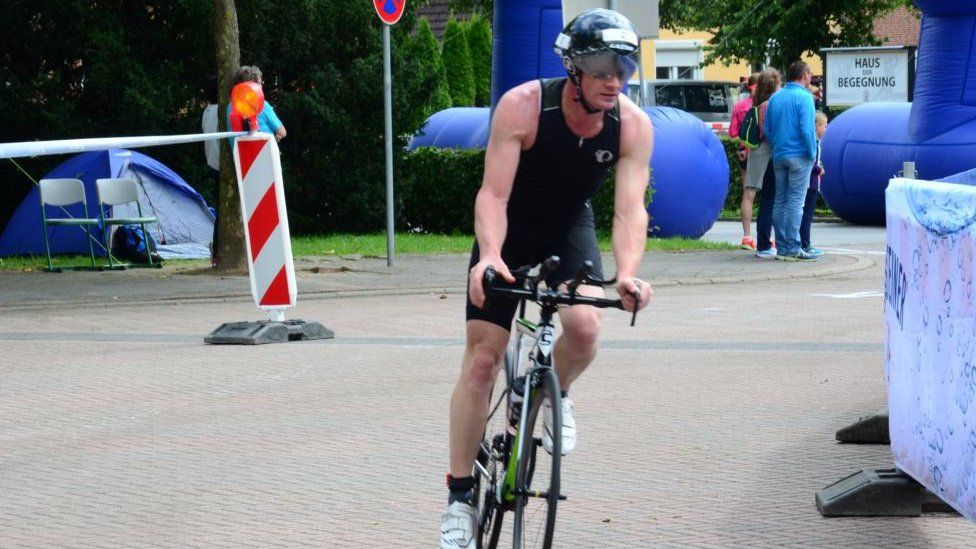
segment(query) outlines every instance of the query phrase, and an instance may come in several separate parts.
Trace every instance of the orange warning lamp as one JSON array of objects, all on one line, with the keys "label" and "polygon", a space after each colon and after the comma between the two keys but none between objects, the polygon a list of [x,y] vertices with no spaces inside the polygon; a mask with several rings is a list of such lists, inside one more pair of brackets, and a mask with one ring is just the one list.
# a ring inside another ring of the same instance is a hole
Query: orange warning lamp
[{"label": "orange warning lamp", "polygon": [[231,109],[230,119],[232,131],[246,131],[253,132],[258,130],[257,114],[264,108],[264,95],[261,85],[250,81],[236,84],[232,90],[230,103]]},{"label": "orange warning lamp", "polygon": [[240,83],[234,86],[231,93],[231,98],[232,110],[235,111],[245,118],[251,118],[257,115],[263,109],[264,101],[263,89],[258,83],[249,81]]}]

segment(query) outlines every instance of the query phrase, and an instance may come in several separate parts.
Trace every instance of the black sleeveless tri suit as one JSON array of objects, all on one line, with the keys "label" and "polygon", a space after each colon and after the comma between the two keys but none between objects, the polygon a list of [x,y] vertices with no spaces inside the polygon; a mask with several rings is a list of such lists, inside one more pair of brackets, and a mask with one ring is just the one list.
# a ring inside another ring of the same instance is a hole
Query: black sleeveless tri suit
[{"label": "black sleeveless tri suit", "polygon": [[[576,274],[583,261],[590,260],[594,265],[593,276],[602,277],[602,266],[595,233],[594,219],[590,201],[619,157],[620,133],[619,105],[605,112],[602,131],[592,138],[582,138],[572,132],[566,122],[560,105],[563,88],[567,82],[567,78],[541,79],[542,101],[537,134],[533,146],[521,153],[507,209],[508,229],[502,249],[502,259],[511,270],[528,265],[535,265],[551,255],[558,255],[561,259],[560,269],[549,278],[550,283],[568,280]],[[508,330],[517,305],[515,300],[497,299],[490,301],[485,309],[479,309],[468,300],[466,318],[491,321]],[[478,263],[480,252],[476,241],[469,266]]]}]

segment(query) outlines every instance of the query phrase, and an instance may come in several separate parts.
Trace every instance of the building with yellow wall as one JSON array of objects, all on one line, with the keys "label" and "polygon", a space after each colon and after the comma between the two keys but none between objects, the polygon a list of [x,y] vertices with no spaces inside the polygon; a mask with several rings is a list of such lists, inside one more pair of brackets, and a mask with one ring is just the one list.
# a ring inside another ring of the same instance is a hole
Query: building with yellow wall
[{"label": "building with yellow wall", "polygon": [[[681,79],[725,81],[738,82],[741,77],[747,77],[751,71],[747,63],[725,65],[719,62],[701,67],[705,57],[705,48],[713,35],[703,31],[688,31],[679,33],[661,28],[659,38],[642,40],[642,66],[645,79]],[[803,58],[810,66],[815,75],[822,74],[822,65],[820,56],[807,56]]]}]

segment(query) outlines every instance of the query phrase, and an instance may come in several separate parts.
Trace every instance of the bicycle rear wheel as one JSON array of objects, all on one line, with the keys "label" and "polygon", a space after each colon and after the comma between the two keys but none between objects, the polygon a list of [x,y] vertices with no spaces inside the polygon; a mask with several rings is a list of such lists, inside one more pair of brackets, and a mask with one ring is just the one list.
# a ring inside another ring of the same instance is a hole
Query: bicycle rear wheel
[{"label": "bicycle rear wheel", "polygon": [[[561,417],[560,393],[555,371],[549,369],[537,373],[541,377],[538,387],[533,388],[528,416],[524,425],[525,443],[517,464],[515,490],[516,490],[514,519],[514,549],[544,548],[549,549],[552,545],[560,487]],[[543,423],[540,416],[544,403],[550,407],[554,429],[553,438],[553,451],[551,455],[541,446]]]}]

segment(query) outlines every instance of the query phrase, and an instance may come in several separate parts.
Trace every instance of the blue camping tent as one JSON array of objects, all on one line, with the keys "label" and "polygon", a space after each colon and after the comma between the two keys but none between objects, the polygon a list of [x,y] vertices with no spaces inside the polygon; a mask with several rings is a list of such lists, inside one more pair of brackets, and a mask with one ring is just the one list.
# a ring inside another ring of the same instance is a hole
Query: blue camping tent
[{"label": "blue camping tent", "polygon": [[[83,153],[68,159],[45,176],[47,178],[77,178],[84,182],[90,217],[97,217],[97,194],[94,183],[98,178],[123,177],[135,179],[139,188],[139,202],[144,215],[156,216],[158,223],[147,226],[162,258],[206,258],[210,256],[209,247],[213,234],[214,217],[201,195],[169,168],[148,156],[137,152],[121,149]],[[45,251],[38,190],[35,186],[17,208],[0,237],[0,257],[25,254],[43,255]],[[89,253],[84,232],[76,227],[49,227],[49,237],[53,253]],[[119,205],[111,215],[118,216],[136,216],[135,205]],[[80,204],[65,208],[72,217],[83,217],[83,211]],[[48,206],[50,215],[62,217],[66,214],[59,208]],[[101,228],[95,228],[92,234],[101,242],[105,242]],[[96,244],[96,253],[104,254],[104,250]]]}]

